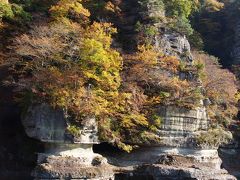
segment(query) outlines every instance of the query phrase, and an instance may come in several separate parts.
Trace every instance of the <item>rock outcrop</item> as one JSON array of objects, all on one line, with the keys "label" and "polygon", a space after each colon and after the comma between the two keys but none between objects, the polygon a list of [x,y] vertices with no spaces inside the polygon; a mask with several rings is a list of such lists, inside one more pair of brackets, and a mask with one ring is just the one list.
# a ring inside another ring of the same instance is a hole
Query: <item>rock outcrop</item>
[{"label": "rock outcrop", "polygon": [[165,32],[163,35],[155,37],[155,46],[156,48],[161,50],[165,54],[171,56],[175,56],[182,60],[183,61],[190,63],[192,63],[193,59],[191,52],[191,49],[190,44],[186,37],[181,35],[177,33],[169,32],[170,33]]},{"label": "rock outcrop", "polygon": [[211,179],[222,180],[236,180],[236,178],[228,173],[225,169],[220,169],[221,161],[216,150],[197,150],[180,148],[154,147],[146,147],[137,150],[131,154],[121,154],[114,156],[108,157],[109,162],[120,168],[121,173],[116,175],[117,179],[136,179],[140,178],[147,179],[188,179],[207,180]]},{"label": "rock outcrop", "polygon": [[237,180],[233,176],[229,175],[227,171],[225,170],[221,170],[217,171],[208,167],[199,167],[194,165],[188,164],[191,166],[187,167],[184,167],[183,165],[175,167],[174,166],[162,165],[154,164],[156,165],[150,165],[142,166],[142,171],[140,170],[136,172],[140,173],[144,173],[156,180],[165,179],[176,179],[181,180],[190,179],[209,180],[209,179],[222,180]]},{"label": "rock outcrop", "polygon": [[90,144],[94,144],[99,143],[97,135],[97,126],[96,122],[94,118],[86,118],[86,120],[81,123],[81,129],[75,129],[74,132],[71,132],[71,126],[64,114],[63,110],[51,108],[48,104],[41,104],[39,105],[35,105],[30,107],[22,121],[26,132],[29,137],[37,139],[43,142],[64,143],[71,143]]},{"label": "rock outcrop", "polygon": [[37,179],[54,179],[58,178],[69,179],[89,179],[93,178],[102,179],[108,179],[112,177],[113,173],[105,158],[104,158],[99,154],[94,153],[92,149],[93,144],[99,144],[97,133],[97,125],[94,118],[86,118],[86,120],[81,123],[81,128],[72,130],[62,110],[52,108],[46,104],[42,104],[38,105],[31,105],[22,121],[22,123],[28,136],[39,140],[45,144],[45,153],[38,153],[38,164],[33,173],[33,176]]},{"label": "rock outcrop", "polygon": [[[157,110],[158,115],[162,117],[162,124],[158,131],[161,140],[159,145],[147,145],[136,150],[129,154],[124,153],[115,155],[106,155],[109,163],[115,166],[123,168],[121,176],[122,179],[131,179],[131,177],[139,177],[140,174],[143,178],[161,179],[165,178],[168,179],[197,179],[201,180],[206,179],[212,179],[212,178],[220,180],[224,179],[235,180],[236,178],[228,174],[226,170],[221,168],[222,161],[218,154],[217,147],[207,146],[202,147],[196,140],[201,132],[206,132],[209,128],[209,120],[206,111],[204,107],[193,110],[188,110],[184,108],[174,107],[159,107],[158,112]],[[127,168],[132,167],[130,170]]]},{"label": "rock outcrop", "polygon": [[[48,104],[42,104],[38,105],[32,105],[28,110],[25,117],[22,121],[28,136],[39,140],[45,144],[45,152],[38,155],[38,164],[32,175],[37,179],[54,179],[58,178],[67,179],[118,179],[117,174],[121,173],[126,177],[121,179],[128,179],[128,176],[132,176],[141,174],[154,179],[197,179],[201,180],[206,179],[236,179],[225,170],[221,169],[222,162],[218,155],[217,147],[207,146],[201,146],[197,140],[200,134],[203,132],[207,133],[209,128],[209,121],[205,107],[203,106],[190,110],[181,107],[169,106],[161,106],[157,108],[156,115],[162,118],[161,126],[157,130],[157,134],[161,140],[158,144],[141,144],[141,147],[129,154],[123,153],[115,153],[106,154],[104,151],[104,156],[94,153],[92,149],[93,144],[99,144],[97,124],[94,118],[90,117],[85,119],[80,126],[71,125],[63,110],[53,109]],[[179,60],[184,61],[191,67],[193,61],[190,45],[186,37],[174,32],[163,30],[160,25],[155,25],[159,32],[155,37],[154,44],[155,48],[160,50],[165,54],[171,56],[176,56]],[[125,5],[124,13],[128,20],[124,23],[119,25],[121,32],[128,41],[135,39],[134,25],[139,17],[136,17],[136,10],[138,5],[132,9],[128,5],[134,5],[138,1],[123,1],[123,6]],[[164,16],[164,12],[157,12],[154,8],[154,0],[147,8],[149,17],[156,16],[160,17]],[[132,51],[132,43],[126,43],[125,51]]]},{"label": "rock outcrop", "polygon": [[158,110],[158,115],[163,118],[162,119],[162,124],[158,132],[160,137],[161,137],[161,141],[162,145],[166,146],[177,147],[194,148],[192,149],[199,147],[196,143],[196,137],[203,131],[207,131],[207,130],[209,126],[209,120],[207,116],[206,110],[204,107],[195,109],[193,110],[189,110],[184,108],[174,107],[160,107]]}]

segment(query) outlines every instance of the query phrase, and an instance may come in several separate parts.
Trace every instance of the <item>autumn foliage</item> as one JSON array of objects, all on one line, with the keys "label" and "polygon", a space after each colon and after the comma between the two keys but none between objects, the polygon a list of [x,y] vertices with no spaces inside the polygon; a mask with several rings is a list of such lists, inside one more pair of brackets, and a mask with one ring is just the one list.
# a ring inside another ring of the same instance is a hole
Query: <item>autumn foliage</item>
[{"label": "autumn foliage", "polygon": [[237,94],[238,90],[237,83],[236,79],[233,73],[226,69],[223,69],[219,64],[217,58],[208,55],[203,53],[199,53],[195,52],[194,54],[195,60],[200,62],[204,65],[203,72],[203,76],[201,77],[203,84],[206,98],[209,98],[211,103],[208,107],[208,111],[210,118],[214,121],[220,124],[226,126],[230,123],[233,118],[235,118],[238,112],[237,105],[238,99]]},{"label": "autumn foliage", "polygon": [[127,140],[131,142],[133,138],[138,139],[140,144],[142,140],[138,138],[142,131],[154,126],[155,122],[149,122],[145,114],[141,113],[141,108],[135,106],[135,94],[121,90],[121,86],[122,80],[120,74],[123,63],[123,59],[117,51],[111,48],[112,40],[112,34],[117,33],[110,23],[92,22],[88,19],[89,13],[82,5],[80,1],[73,2],[62,0],[50,9],[51,18],[51,22],[44,26],[34,26],[29,34],[24,34],[20,37],[16,38],[13,48],[15,55],[13,59],[13,69],[18,78],[14,80],[13,84],[17,85],[18,97],[18,101],[22,102],[27,98],[31,97],[25,106],[36,103],[48,102],[52,107],[63,109],[70,122],[76,125],[80,125],[82,120],[88,117],[96,117],[99,123],[100,137],[104,140],[115,142],[117,146],[130,152],[132,146],[127,146],[126,136],[132,136]]},{"label": "autumn foliage", "polygon": [[[237,111],[236,106],[236,88],[233,74],[221,68],[215,59],[204,54],[196,53],[192,64],[185,61],[178,56],[166,55],[154,46],[154,38],[160,31],[153,25],[140,26],[137,32],[138,45],[132,53],[116,50],[117,30],[105,17],[108,13],[122,16],[121,11],[117,5],[117,2],[113,3],[109,1],[59,0],[48,9],[47,21],[42,24],[36,23],[31,26],[29,31],[13,38],[13,43],[8,48],[12,55],[7,59],[11,66],[12,77],[8,83],[15,86],[16,99],[23,108],[23,112],[33,104],[48,103],[54,108],[63,110],[69,124],[71,132],[76,133],[82,121],[90,117],[95,117],[99,127],[99,136],[102,141],[113,142],[116,146],[129,152],[133,148],[132,144],[136,144],[159,143],[160,138],[157,132],[161,126],[162,118],[158,116],[157,109],[161,106],[176,106],[191,109],[203,106],[202,100],[209,98],[211,103],[208,109],[211,119],[221,125],[235,116]],[[172,20],[176,17],[187,18],[197,9],[197,1],[163,1],[166,7],[171,7],[167,14]],[[4,10],[4,16],[0,13],[0,19],[7,16]],[[97,16],[99,12],[103,12],[101,17]],[[91,7],[90,11],[85,7]]]}]

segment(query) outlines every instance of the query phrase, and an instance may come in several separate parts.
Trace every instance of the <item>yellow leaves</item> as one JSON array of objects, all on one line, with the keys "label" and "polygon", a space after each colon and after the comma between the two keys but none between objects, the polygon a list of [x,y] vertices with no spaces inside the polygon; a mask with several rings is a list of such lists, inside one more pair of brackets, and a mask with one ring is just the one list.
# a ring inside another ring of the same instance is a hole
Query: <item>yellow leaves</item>
[{"label": "yellow leaves", "polygon": [[185,89],[189,87],[189,84],[187,80],[181,80],[177,77],[173,77],[175,78],[172,78],[171,82],[173,87],[176,87],[174,89],[178,90],[181,89]]},{"label": "yellow leaves", "polygon": [[87,21],[89,16],[90,16],[90,12],[82,6],[81,2],[83,2],[80,0],[60,0],[57,4],[57,5],[51,7],[50,12],[51,15],[54,20],[62,19],[67,18],[74,20],[80,21],[81,22],[85,22]]},{"label": "yellow leaves", "polygon": [[81,60],[82,60],[88,63],[92,63],[97,65],[101,65],[102,63],[105,67],[103,68],[109,68],[110,65],[106,63],[108,60],[107,52],[104,48],[102,43],[94,39],[88,39],[88,38],[83,40],[81,50]]},{"label": "yellow leaves", "polygon": [[105,6],[104,8],[108,11],[112,12],[113,13],[118,13],[122,10],[117,6],[115,5],[110,1],[108,1]]},{"label": "yellow leaves", "polygon": [[152,105],[159,104],[162,102],[162,98],[159,96],[154,96],[150,98],[149,98],[147,102],[148,105]]},{"label": "yellow leaves", "polygon": [[91,39],[95,39],[97,41],[101,42],[106,48],[110,48],[112,41],[111,35],[117,32],[116,28],[113,28],[111,23],[101,23],[95,22],[90,26],[88,27],[86,31],[85,36]]},{"label": "yellow leaves", "polygon": [[206,0],[205,3],[206,9],[209,11],[220,11],[223,7],[224,9],[224,3],[220,2],[218,1],[220,0]]},{"label": "yellow leaves", "polygon": [[80,49],[81,53],[80,51],[81,60],[85,62],[85,63],[89,63],[94,65],[101,66],[101,68],[106,69],[104,70],[115,68],[121,69],[122,59],[119,53],[115,50],[104,47],[104,44],[101,42],[95,39],[90,39],[88,38],[83,40],[82,45]]},{"label": "yellow leaves", "polygon": [[49,70],[51,73],[51,75],[52,73],[54,77],[55,76],[59,77],[63,74],[59,71],[59,69],[55,67],[50,67]]},{"label": "yellow leaves", "polygon": [[121,142],[117,142],[117,146],[121,149],[129,153],[133,150],[133,146],[129,145],[127,145]]},{"label": "yellow leaves", "polygon": [[146,117],[142,114],[132,114],[128,115],[124,115],[121,124],[122,122],[122,126],[125,128],[132,128],[136,127],[140,125],[140,126],[144,126],[147,127],[148,125],[148,121]]},{"label": "yellow leaves", "polygon": [[240,99],[240,92],[238,91],[235,95],[235,99],[237,103]]},{"label": "yellow leaves", "polygon": [[51,95],[53,99],[52,104],[55,107],[56,106],[64,108],[68,107],[69,103],[68,105],[69,101],[68,102],[70,95],[70,94],[68,89],[61,88],[63,89],[57,89],[53,90],[52,94]]},{"label": "yellow leaves", "polygon": [[91,39],[87,38],[88,39],[84,39],[82,44],[80,57],[81,55],[81,60],[80,64],[85,69],[84,74],[89,78],[96,80],[103,89],[110,90],[108,89],[116,90],[120,85],[121,80],[119,72],[121,69],[122,59],[117,51],[104,47],[103,43],[95,39]]}]

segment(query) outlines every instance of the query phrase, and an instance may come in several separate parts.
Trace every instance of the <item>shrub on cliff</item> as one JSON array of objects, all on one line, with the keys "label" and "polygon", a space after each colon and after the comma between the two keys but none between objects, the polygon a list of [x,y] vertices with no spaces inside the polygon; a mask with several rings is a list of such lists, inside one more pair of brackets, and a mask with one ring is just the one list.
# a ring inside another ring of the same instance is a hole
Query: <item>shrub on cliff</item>
[{"label": "shrub on cliff", "polygon": [[199,3],[197,0],[191,0],[193,1],[185,0],[164,0],[164,3],[166,7],[167,13],[168,16],[181,17],[188,18],[194,10],[198,9]]}]

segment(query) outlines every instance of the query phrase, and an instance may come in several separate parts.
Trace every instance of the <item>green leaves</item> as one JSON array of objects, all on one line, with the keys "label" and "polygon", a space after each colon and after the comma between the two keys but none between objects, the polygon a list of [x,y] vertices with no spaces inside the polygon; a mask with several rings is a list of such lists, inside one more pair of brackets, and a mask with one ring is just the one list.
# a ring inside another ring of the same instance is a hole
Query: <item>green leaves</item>
[{"label": "green leaves", "polygon": [[197,9],[199,4],[197,0],[165,0],[164,1],[166,8],[168,17],[169,16],[179,17],[188,18],[191,14],[191,13]]}]

